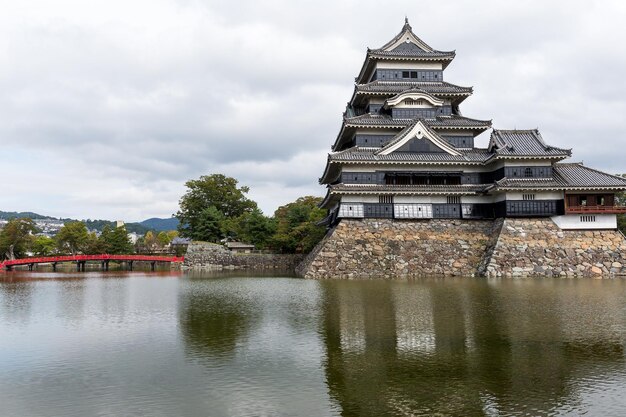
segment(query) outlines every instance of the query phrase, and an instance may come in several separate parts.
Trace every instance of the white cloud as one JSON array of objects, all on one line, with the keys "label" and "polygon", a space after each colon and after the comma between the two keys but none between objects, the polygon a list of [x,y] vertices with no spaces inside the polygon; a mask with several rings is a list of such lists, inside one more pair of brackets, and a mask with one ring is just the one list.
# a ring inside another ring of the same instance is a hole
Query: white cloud
[{"label": "white cloud", "polygon": [[326,154],[340,127],[341,115],[368,46],[379,47],[397,33],[406,14],[417,33],[436,49],[457,49],[456,61],[446,70],[446,79],[456,84],[475,86],[475,94],[461,106],[465,116],[493,119],[495,127],[540,127],[547,141],[555,145],[574,148],[576,158],[609,172],[625,171],[623,145],[626,86],[621,79],[626,69],[626,54],[621,44],[625,34],[626,3],[614,0],[597,4],[578,0],[546,2],[536,0],[427,3],[404,0],[384,8],[379,1],[293,2],[282,0],[225,2],[192,0],[76,1],[21,0],[0,5],[0,157],[0,178],[4,179],[0,210],[33,210],[60,216],[138,220],[152,216],[168,216],[175,211],[185,180],[218,171],[232,175],[252,189],[250,194],[266,213],[301,195],[325,193],[316,183],[324,168]]}]

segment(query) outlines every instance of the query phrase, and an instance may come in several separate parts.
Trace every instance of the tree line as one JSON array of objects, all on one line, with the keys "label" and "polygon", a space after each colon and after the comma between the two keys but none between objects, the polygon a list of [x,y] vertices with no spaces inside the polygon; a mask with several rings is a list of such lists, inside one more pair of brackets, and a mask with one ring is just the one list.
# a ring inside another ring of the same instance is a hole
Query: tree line
[{"label": "tree line", "polygon": [[187,190],[180,200],[180,206],[176,216],[179,221],[178,231],[156,233],[149,231],[134,244],[130,241],[126,227],[113,227],[109,224],[103,224],[102,233],[90,232],[85,221],[67,221],[54,237],[42,236],[32,218],[12,218],[0,232],[0,259],[22,258],[30,255],[37,256],[87,254],[113,254],[150,253],[164,250],[176,236],[186,237],[196,241],[219,242],[225,239],[237,240],[255,245],[257,249],[263,249],[286,253],[307,253],[325,236],[326,227],[318,224],[327,213],[318,207],[322,198],[309,196],[299,198],[295,201],[278,208],[271,217],[264,215],[258,207],[257,203],[246,196],[249,191],[248,187],[239,185],[236,179],[220,174],[212,174],[185,182]]},{"label": "tree line", "polygon": [[258,207],[257,203],[246,196],[250,187],[238,185],[237,179],[221,174],[211,174],[184,183],[187,189],[179,203],[179,210],[175,215],[179,221],[178,229],[181,236],[197,241],[218,242],[224,239],[231,239],[253,244],[259,249],[266,249],[287,253],[307,253],[325,236],[326,227],[318,224],[326,215],[325,210],[318,207],[322,199],[318,197],[306,196],[278,208],[271,217],[264,215]]},{"label": "tree line", "polygon": [[0,232],[0,257],[7,259],[23,258],[31,254],[36,256],[90,254],[124,254],[133,253],[134,247],[129,238],[125,226],[114,228],[105,226],[99,236],[94,232],[89,232],[85,223],[81,221],[73,221],[65,223],[54,237],[50,237],[43,235],[37,235],[39,231],[34,221],[29,218],[19,218],[10,220]]}]

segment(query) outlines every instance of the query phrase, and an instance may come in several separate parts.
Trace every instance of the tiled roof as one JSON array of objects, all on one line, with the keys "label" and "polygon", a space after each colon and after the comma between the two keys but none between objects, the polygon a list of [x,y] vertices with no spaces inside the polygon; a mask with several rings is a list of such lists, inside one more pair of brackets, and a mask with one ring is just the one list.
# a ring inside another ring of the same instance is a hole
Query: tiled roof
[{"label": "tiled roof", "polygon": [[437,59],[452,59],[456,56],[454,51],[431,51],[433,52],[424,51],[417,48],[413,49],[408,49],[400,50],[396,49],[391,51],[385,51],[381,49],[369,50],[367,55],[377,58],[391,58],[395,57],[414,58]]},{"label": "tiled roof", "polygon": [[582,163],[562,163],[554,165],[554,170],[558,176],[564,180],[569,186],[614,186],[626,188],[626,179],[612,175],[590,168],[583,166]]},{"label": "tiled roof", "polygon": [[494,150],[497,155],[502,156],[571,156],[571,150],[564,149],[546,145],[538,130],[500,130],[494,129],[491,135],[490,148]]},{"label": "tiled roof", "polygon": [[594,169],[583,166],[581,163],[558,163],[553,165],[553,179],[513,178],[504,178],[496,182],[496,188],[513,189],[546,188],[556,189],[579,188],[609,188],[626,189],[626,179],[608,174]]},{"label": "tiled roof", "polygon": [[337,184],[329,186],[331,192],[336,193],[349,193],[386,192],[398,194],[406,193],[407,194],[430,193],[465,193],[472,194],[483,191],[488,185],[487,184],[449,185],[361,185],[353,185]]},{"label": "tiled roof", "polygon": [[491,155],[486,149],[475,149],[463,151],[461,156],[452,155],[445,152],[433,153],[393,152],[387,155],[377,155],[376,153],[381,148],[364,148],[354,147],[342,151],[329,154],[330,161],[379,162],[393,162],[436,163],[448,163],[452,162],[465,164],[470,163],[481,163],[487,160]]},{"label": "tiled roof", "polygon": [[[405,23],[401,31],[395,37],[380,48],[376,49],[368,50],[368,54],[375,56],[386,57],[405,57],[428,58],[441,58],[452,59],[455,55],[455,51],[441,51],[435,50],[428,45],[422,40],[416,36],[407,20],[405,20]],[[421,46],[419,46],[411,42],[405,43],[401,43],[392,50],[387,51],[390,47],[408,34],[414,37]]]},{"label": "tiled roof", "polygon": [[373,81],[366,84],[357,84],[355,87],[357,93],[363,93],[393,95],[398,94],[411,89],[417,89],[430,94],[455,95],[469,95],[473,91],[472,87],[464,87],[445,82],[401,82],[379,81]]},{"label": "tiled roof", "polygon": [[[366,114],[358,116],[344,118],[345,126],[364,127],[371,126],[384,127],[403,128],[411,123],[414,119],[394,119],[388,116]],[[457,128],[480,129],[488,129],[491,125],[491,121],[478,120],[455,115],[453,116],[439,116],[433,119],[424,119],[431,128]]]},{"label": "tiled roof", "polygon": [[483,129],[487,129],[491,127],[491,120],[481,120],[469,118],[461,116],[439,116],[434,119],[428,119],[426,120],[428,124],[431,128],[460,127],[476,128]]},{"label": "tiled roof", "polygon": [[353,126],[357,127],[366,126],[373,126],[396,127],[405,127],[412,121],[408,119],[392,119],[391,117],[379,115],[374,115],[367,113],[369,114],[365,114],[353,117],[345,117],[344,122],[346,126]]}]

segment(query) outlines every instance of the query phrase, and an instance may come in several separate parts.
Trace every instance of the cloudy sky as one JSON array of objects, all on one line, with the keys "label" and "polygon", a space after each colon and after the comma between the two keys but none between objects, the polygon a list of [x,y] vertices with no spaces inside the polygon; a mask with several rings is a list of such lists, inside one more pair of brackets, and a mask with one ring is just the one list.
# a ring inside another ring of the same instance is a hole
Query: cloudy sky
[{"label": "cloudy sky", "polygon": [[[539,128],[547,142],[559,147],[574,147],[574,160],[614,173],[626,171],[626,24],[626,1],[604,1],[407,1],[161,0],[0,0],[0,211],[32,211],[62,217],[140,220],[153,216],[166,217],[175,212],[186,180],[210,173],[223,173],[240,179],[266,214],[302,195],[324,195],[324,188],[316,184],[324,168],[326,155],[339,130],[342,114],[368,47],[379,47],[398,33],[407,14],[415,32],[435,49],[458,51],[456,60],[446,69],[444,80],[474,88],[474,94],[461,107],[465,116],[493,120],[495,128]],[[478,145],[485,146],[489,136],[485,132]]]}]

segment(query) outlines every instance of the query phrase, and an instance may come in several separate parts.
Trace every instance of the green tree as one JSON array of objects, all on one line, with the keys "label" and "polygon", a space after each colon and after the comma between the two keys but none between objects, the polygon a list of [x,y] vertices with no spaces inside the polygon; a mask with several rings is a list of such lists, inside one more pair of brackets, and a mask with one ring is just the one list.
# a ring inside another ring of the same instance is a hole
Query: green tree
[{"label": "green tree", "polygon": [[[200,224],[208,218],[214,220],[214,216],[206,210],[212,207],[221,214],[222,219],[231,219],[253,210],[257,207],[256,203],[245,196],[250,190],[245,186],[238,187],[238,180],[221,174],[213,174],[206,176],[202,176],[196,180],[191,180],[186,182],[187,191],[182,197],[179,204],[179,211],[175,214],[179,221],[178,229],[181,236],[199,240],[208,235],[213,236],[215,232],[207,233],[207,228],[213,227]],[[201,233],[200,228],[204,229]]]},{"label": "green tree", "polygon": [[111,229],[107,226],[105,226],[101,234],[99,239],[102,243],[104,251],[109,254],[130,254],[134,252],[132,243],[129,237],[126,228],[123,226]]},{"label": "green tree", "polygon": [[48,256],[54,253],[57,246],[55,240],[51,238],[46,236],[41,235],[39,236],[35,236],[32,241],[31,248],[33,255],[38,256]]},{"label": "green tree", "polygon": [[26,252],[29,250],[34,238],[32,235],[38,231],[36,226],[33,220],[29,218],[18,218],[9,220],[8,222],[0,232],[0,255],[10,260],[26,256]]},{"label": "green tree", "polygon": [[171,239],[167,232],[163,231],[159,232],[159,233],[156,238],[158,244],[160,248],[167,246],[171,241]]},{"label": "green tree", "polygon": [[272,237],[276,231],[276,223],[273,218],[266,217],[258,208],[248,213],[245,213],[228,223],[226,227],[226,235],[236,238],[241,241],[253,244],[259,249],[265,249],[268,245]]},{"label": "green tree", "polygon": [[271,240],[270,243],[273,248],[284,252],[293,253],[309,253],[313,248],[324,236],[326,232],[326,227],[316,224],[325,217],[326,212],[318,207],[322,200],[320,197],[305,196],[297,199],[296,201],[280,207],[275,211],[276,231]]},{"label": "green tree", "polygon": [[224,217],[222,213],[216,208],[214,206],[210,206],[202,211],[199,216],[194,230],[191,239],[210,242],[215,242],[219,240],[223,237],[222,226],[223,228]]},{"label": "green tree", "polygon": [[88,240],[89,236],[85,223],[78,221],[72,221],[64,224],[55,237],[59,251],[62,252],[68,252],[72,254],[82,253]]},{"label": "green tree", "polygon": [[106,248],[103,241],[97,236],[95,232],[93,232],[88,234],[88,237],[84,245],[83,249],[83,253],[88,254],[101,254],[106,253]]},{"label": "green tree", "polygon": [[156,247],[157,243],[157,239],[155,235],[152,231],[148,231],[144,236],[144,241],[145,245],[148,250],[152,250]]}]

